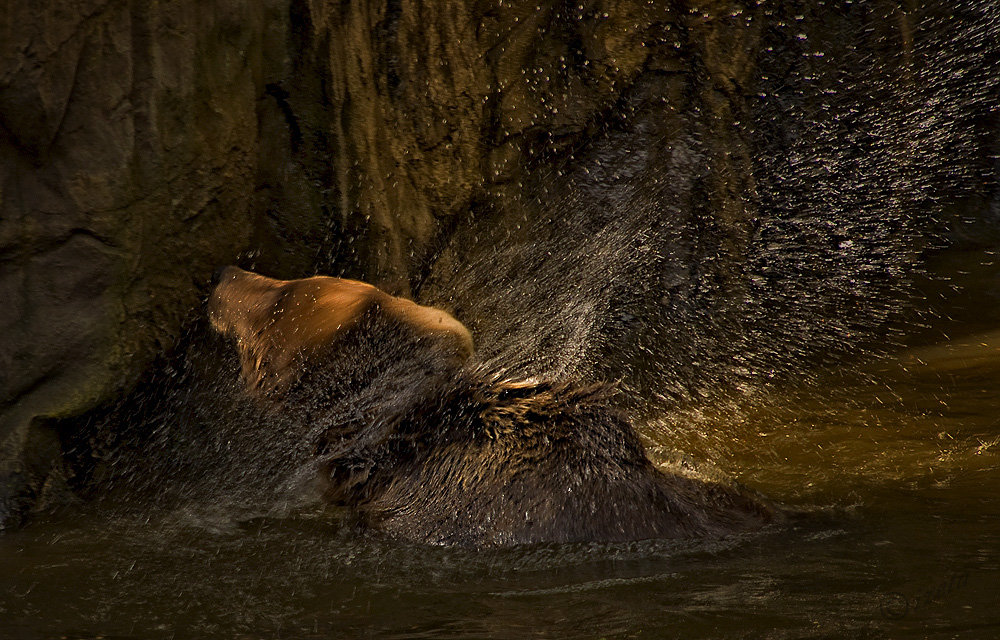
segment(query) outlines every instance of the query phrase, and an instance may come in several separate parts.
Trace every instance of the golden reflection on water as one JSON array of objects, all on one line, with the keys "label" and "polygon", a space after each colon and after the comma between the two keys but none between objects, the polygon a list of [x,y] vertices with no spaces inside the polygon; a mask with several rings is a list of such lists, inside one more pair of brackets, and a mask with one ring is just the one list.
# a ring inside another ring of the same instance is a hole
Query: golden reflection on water
[{"label": "golden reflection on water", "polygon": [[841,505],[867,501],[874,493],[891,488],[934,489],[969,487],[970,495],[959,492],[955,499],[980,499],[983,473],[1000,477],[1000,392],[1000,331],[992,331],[932,345],[910,348],[860,368],[840,369],[818,375],[800,388],[772,392],[765,397],[753,399],[750,408],[734,403],[716,412],[689,412],[652,427],[654,441],[670,442],[697,458],[713,460],[747,484],[779,500]]}]

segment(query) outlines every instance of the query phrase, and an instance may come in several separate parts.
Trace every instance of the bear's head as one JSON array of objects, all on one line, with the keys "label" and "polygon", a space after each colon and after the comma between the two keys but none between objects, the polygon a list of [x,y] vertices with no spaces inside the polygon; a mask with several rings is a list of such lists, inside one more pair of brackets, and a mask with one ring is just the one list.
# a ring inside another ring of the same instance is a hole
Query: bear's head
[{"label": "bear's head", "polygon": [[371,285],[359,281],[321,276],[289,281],[276,280],[229,266],[216,272],[214,289],[208,302],[208,314],[212,327],[222,335],[234,339],[241,362],[243,379],[254,394],[263,398],[279,398],[297,381],[314,370],[344,370],[376,366],[379,359],[390,361],[404,353],[415,362],[437,369],[459,368],[472,356],[474,349],[471,335],[459,321],[443,310],[419,305],[409,300],[392,296]]}]

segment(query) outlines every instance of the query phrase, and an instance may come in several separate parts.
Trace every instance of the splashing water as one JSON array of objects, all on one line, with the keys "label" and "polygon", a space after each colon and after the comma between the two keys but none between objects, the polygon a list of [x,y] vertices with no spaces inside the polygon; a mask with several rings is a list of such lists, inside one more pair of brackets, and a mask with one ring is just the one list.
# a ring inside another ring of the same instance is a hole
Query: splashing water
[{"label": "splashing water", "polygon": [[[108,491],[96,517],[79,522],[43,521],[0,542],[0,614],[16,637],[119,635],[164,638],[184,635],[311,638],[378,633],[398,637],[624,636],[672,631],[679,637],[993,637],[998,624],[993,587],[1000,572],[993,490],[998,479],[995,384],[999,360],[995,333],[913,349],[881,362],[871,357],[906,340],[904,319],[946,327],[948,319],[920,309],[924,258],[973,247],[945,275],[974,270],[986,289],[996,270],[984,269],[983,236],[969,240],[948,226],[953,217],[975,219],[974,229],[997,230],[1000,192],[988,178],[995,147],[1000,11],[996,2],[932,3],[882,21],[880,3],[843,2],[833,11],[824,4],[785,3],[764,16],[753,82],[725,94],[735,104],[720,151],[718,123],[693,79],[672,71],[650,76],[619,100],[588,141],[553,162],[551,156],[500,204],[471,211],[419,290],[422,303],[451,307],[475,334],[481,357],[507,373],[620,381],[624,403],[640,416],[648,444],[710,458],[748,483],[789,504],[819,511],[811,521],[762,538],[713,542],[545,547],[482,554],[411,547],[356,535],[343,519],[301,503],[310,479],[313,432],[286,416],[263,414],[241,392],[232,355],[194,330],[187,353],[163,368],[124,405],[95,418],[92,449],[104,476],[79,480]],[[676,87],[693,102],[680,110],[661,98]],[[1000,305],[985,296],[978,311],[994,323]],[[120,428],[104,442],[100,422]]]}]

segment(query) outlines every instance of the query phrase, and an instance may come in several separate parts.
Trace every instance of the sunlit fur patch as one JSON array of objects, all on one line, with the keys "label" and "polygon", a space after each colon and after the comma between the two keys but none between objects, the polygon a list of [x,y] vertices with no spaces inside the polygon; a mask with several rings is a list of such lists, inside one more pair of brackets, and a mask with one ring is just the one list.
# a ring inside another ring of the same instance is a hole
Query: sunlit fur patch
[{"label": "sunlit fur patch", "polygon": [[234,338],[241,362],[242,376],[251,392],[261,398],[279,398],[305,373],[312,357],[322,351],[325,358],[359,327],[376,323],[405,340],[421,342],[441,356],[460,366],[475,352],[471,334],[460,322],[443,310],[421,306],[409,300],[392,296],[369,284],[352,280],[321,276],[284,282],[228,266],[222,272],[219,281],[208,302],[208,313],[212,327],[224,336]]}]

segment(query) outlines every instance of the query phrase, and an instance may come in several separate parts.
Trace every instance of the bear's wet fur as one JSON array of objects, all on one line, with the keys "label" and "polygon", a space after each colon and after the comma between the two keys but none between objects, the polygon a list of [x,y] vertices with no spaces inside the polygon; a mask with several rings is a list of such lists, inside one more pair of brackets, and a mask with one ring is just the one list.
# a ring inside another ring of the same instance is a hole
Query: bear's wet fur
[{"label": "bear's wet fur", "polygon": [[468,366],[452,378],[427,387],[403,409],[393,407],[332,426],[325,435],[321,461],[329,485],[327,496],[332,502],[356,507],[370,524],[393,535],[421,542],[481,547],[547,542],[607,542],[726,534],[754,530],[777,519],[776,511],[764,499],[732,482],[691,471],[664,473],[650,462],[632,425],[610,403],[611,388],[603,385],[586,386],[565,382],[496,379],[484,367]]},{"label": "bear's wet fur", "polygon": [[[439,336],[424,336],[394,318],[383,318],[377,308],[335,340],[287,361],[300,368],[284,384],[256,397],[266,406],[281,407],[282,420],[296,423],[317,445],[317,461],[324,496],[330,503],[352,507],[366,525],[392,536],[422,543],[485,547],[551,542],[610,542],[731,534],[756,530],[783,517],[764,497],[725,478],[683,465],[657,468],[649,459],[632,424],[612,403],[613,387],[565,381],[503,378],[487,363],[465,360],[440,349]],[[227,314],[242,313],[240,306],[260,303],[260,291],[227,296],[217,288],[210,303],[214,326],[225,329]],[[271,339],[260,336],[243,338],[230,329],[240,351],[251,340]],[[257,380],[244,369],[244,378],[252,392]],[[229,272],[235,281],[254,274]]]},{"label": "bear's wet fur", "polygon": [[[279,397],[301,376],[315,366],[335,366],[338,361],[357,360],[355,351],[366,346],[378,346],[380,336],[393,336],[395,349],[414,349],[428,355],[427,364],[439,368],[452,368],[468,360],[474,349],[471,335],[459,321],[443,310],[422,306],[408,300],[390,295],[371,285],[359,281],[322,276],[288,281],[275,280],[231,266],[219,270],[214,277],[216,284],[208,303],[208,315],[213,328],[222,335],[234,338],[241,360],[243,378],[256,395]],[[343,374],[350,379],[361,371],[344,369]],[[367,342],[370,337],[376,338],[374,345]]]}]

